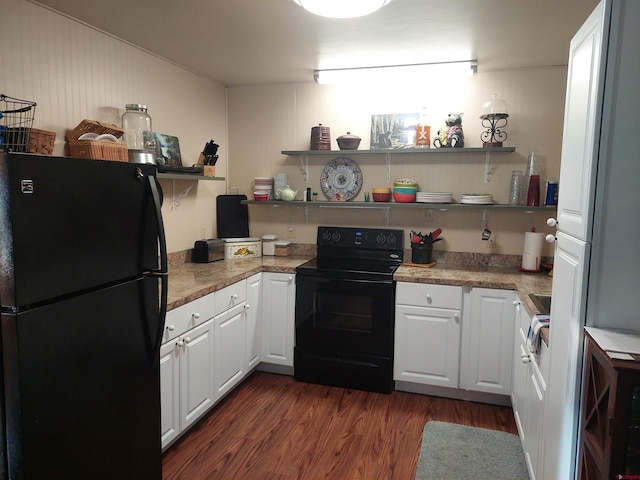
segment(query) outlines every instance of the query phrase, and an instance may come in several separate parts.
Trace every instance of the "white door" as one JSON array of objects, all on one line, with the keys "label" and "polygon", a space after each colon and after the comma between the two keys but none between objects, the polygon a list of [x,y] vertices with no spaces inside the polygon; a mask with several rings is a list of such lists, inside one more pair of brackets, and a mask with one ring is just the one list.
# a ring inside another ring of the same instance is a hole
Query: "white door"
[{"label": "white door", "polygon": [[458,388],[459,355],[460,351],[460,310],[398,305],[396,309],[395,349],[394,356],[394,380],[401,381],[454,388]]},{"label": "white door", "polygon": [[262,299],[263,307],[262,311],[263,315],[262,326],[263,330],[262,361],[267,363],[293,367],[294,342],[295,336],[295,275],[291,274],[275,273],[263,273],[263,295]]},{"label": "white door", "polygon": [[213,320],[209,320],[203,324],[187,332],[179,338],[177,344],[180,349],[180,395],[181,431],[194,422],[212,406],[215,400],[214,377],[213,373],[214,361],[214,339]]},{"label": "white door", "polygon": [[247,299],[245,307],[246,311],[246,372],[248,372],[259,364],[261,360],[261,337],[262,333],[261,324],[261,317],[262,303],[261,299],[262,291],[262,274],[260,273],[247,279]]},{"label": "white door", "polygon": [[559,185],[558,224],[560,230],[583,240],[590,240],[593,211],[593,195],[597,162],[597,151],[599,136],[602,95],[605,62],[601,61],[603,42],[603,24],[604,8],[601,2],[573,39],[570,45],[567,87]]},{"label": "white door", "polygon": [[245,376],[245,344],[246,340],[245,323],[246,316],[244,304],[240,304],[214,318],[215,326],[215,386],[218,397],[230,391]]},{"label": "white door", "polygon": [[161,404],[161,438],[162,448],[169,444],[180,432],[180,413],[179,409],[180,401],[179,397],[180,393],[179,382],[179,351],[175,341],[171,341],[161,346],[160,353],[160,372]]},{"label": "white door", "polygon": [[511,395],[511,386],[514,330],[515,326],[515,292],[507,290],[480,288],[472,288],[470,295],[470,307],[464,314],[464,322],[462,332],[462,374],[460,387],[469,390],[506,395]]},{"label": "white door", "polygon": [[578,429],[579,403],[582,363],[586,276],[586,266],[589,260],[589,244],[558,231],[555,251],[550,330],[550,371],[544,411],[544,478],[573,479]]}]

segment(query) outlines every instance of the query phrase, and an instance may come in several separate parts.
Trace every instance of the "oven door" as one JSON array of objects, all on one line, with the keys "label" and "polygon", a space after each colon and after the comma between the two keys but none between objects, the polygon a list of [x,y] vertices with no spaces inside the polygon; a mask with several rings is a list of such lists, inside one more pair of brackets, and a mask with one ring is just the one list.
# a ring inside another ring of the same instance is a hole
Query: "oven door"
[{"label": "oven door", "polygon": [[320,274],[297,274],[296,279],[296,346],[336,352],[347,352],[351,354],[363,354],[392,357],[393,349],[395,287],[393,280],[371,280],[362,275],[357,278],[339,278],[335,275],[329,278]]}]

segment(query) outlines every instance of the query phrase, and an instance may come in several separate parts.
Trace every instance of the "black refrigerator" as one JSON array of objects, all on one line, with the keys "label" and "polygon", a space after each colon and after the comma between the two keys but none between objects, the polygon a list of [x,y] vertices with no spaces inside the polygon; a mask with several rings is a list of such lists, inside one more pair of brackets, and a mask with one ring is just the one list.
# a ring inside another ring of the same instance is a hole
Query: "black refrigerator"
[{"label": "black refrigerator", "polygon": [[161,195],[154,166],[106,161],[0,152],[0,209],[1,399],[0,479],[23,480],[122,479],[157,480],[162,478],[160,416],[159,350],[166,312],[167,277],[166,248],[161,211]]}]

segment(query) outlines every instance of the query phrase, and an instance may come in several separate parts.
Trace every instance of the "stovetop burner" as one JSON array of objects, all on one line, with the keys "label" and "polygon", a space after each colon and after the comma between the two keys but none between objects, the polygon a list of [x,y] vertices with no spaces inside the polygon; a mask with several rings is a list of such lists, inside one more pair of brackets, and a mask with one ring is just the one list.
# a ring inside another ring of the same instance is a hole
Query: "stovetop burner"
[{"label": "stovetop burner", "polygon": [[403,230],[341,227],[318,227],[317,240],[318,252],[317,257],[297,267],[297,273],[309,274],[314,273],[333,276],[344,275],[352,276],[357,275],[366,275],[383,279],[390,278],[403,261]]}]

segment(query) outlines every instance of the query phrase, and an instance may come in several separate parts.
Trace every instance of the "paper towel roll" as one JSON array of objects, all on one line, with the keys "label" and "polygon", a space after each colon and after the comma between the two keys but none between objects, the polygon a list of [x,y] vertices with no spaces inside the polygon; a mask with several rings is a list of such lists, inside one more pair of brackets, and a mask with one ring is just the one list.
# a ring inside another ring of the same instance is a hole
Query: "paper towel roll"
[{"label": "paper towel roll", "polygon": [[523,250],[522,269],[532,271],[536,271],[540,270],[540,265],[542,253],[544,237],[544,233],[530,232],[525,232],[524,246]]}]

